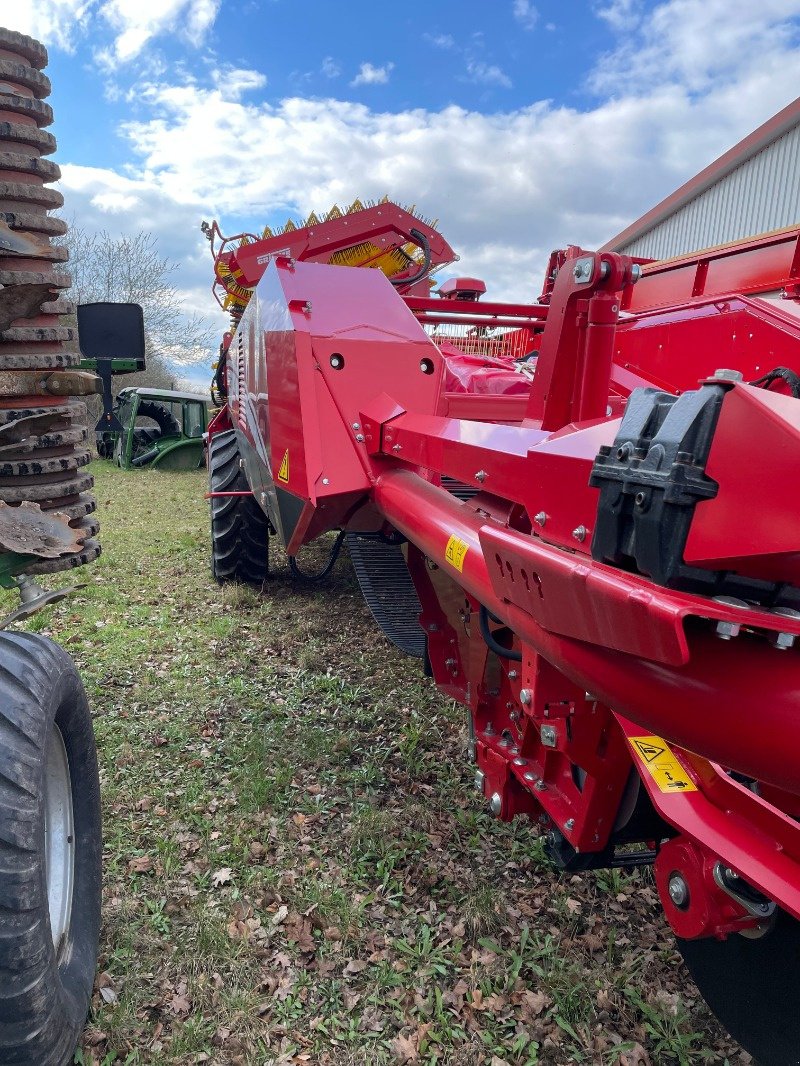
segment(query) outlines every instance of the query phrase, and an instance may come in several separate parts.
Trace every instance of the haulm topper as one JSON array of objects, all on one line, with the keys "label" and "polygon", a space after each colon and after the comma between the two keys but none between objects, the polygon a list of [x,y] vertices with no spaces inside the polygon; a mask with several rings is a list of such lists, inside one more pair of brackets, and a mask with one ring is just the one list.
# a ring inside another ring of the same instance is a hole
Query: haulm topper
[{"label": "haulm topper", "polygon": [[728,1030],[763,1064],[800,1064],[800,526],[794,485],[800,457],[800,230],[785,231],[672,261],[652,262],[571,247],[552,254],[540,298],[522,305],[488,301],[478,278],[453,279],[431,296],[430,272],[456,258],[433,226],[388,201],[309,221],[303,228],[217,245],[217,226],[205,227],[217,253],[215,285],[234,317],[215,382],[224,405],[209,428],[213,554],[217,578],[265,579],[269,536],[277,535],[292,560],[308,542],[337,529],[346,540],[367,602],[381,627],[404,651],[421,657],[439,689],[467,707],[476,785],[497,818],[525,816],[545,831],[551,857],[566,870],[651,864],[664,911],[694,981]]}]

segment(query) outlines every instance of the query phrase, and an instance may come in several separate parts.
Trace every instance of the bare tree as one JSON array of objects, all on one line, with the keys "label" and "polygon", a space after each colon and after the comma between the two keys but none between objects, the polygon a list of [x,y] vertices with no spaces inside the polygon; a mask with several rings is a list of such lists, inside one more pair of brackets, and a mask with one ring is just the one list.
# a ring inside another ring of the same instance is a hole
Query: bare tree
[{"label": "bare tree", "polygon": [[177,388],[180,382],[180,366],[208,359],[212,331],[199,315],[184,315],[179,292],[170,280],[178,266],[160,255],[154,234],[144,231],[132,236],[113,237],[105,231],[91,233],[73,221],[61,242],[69,249],[69,271],[73,281],[67,296],[77,303],[102,302],[132,302],[142,305],[144,319],[147,370],[141,374],[126,376],[125,385],[145,385],[161,388]]}]

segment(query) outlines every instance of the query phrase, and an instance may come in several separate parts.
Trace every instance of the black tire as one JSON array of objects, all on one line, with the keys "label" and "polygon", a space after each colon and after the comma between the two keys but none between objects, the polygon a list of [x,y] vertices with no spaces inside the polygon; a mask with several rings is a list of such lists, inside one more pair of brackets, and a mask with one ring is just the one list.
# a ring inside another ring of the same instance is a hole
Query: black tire
[{"label": "black tire", "polygon": [[[5,1066],[58,1066],[71,1062],[88,1011],[96,967],[100,926],[102,841],[98,768],[91,716],[81,681],[70,657],[50,640],[30,633],[0,633],[0,1062]],[[53,869],[72,867],[72,890],[63,892],[63,930],[58,946],[53,943],[49,891],[56,882]],[[55,797],[71,797],[72,824],[52,813]],[[72,843],[73,862],[61,867],[54,859],[53,847]],[[58,766],[69,768],[59,779]]]},{"label": "black tire", "polygon": [[149,418],[156,422],[160,431],[160,436],[181,435],[181,425],[170,409],[154,401],[142,401],[139,405],[137,411],[137,418]]},{"label": "black tire", "polygon": [[[212,574],[219,583],[234,581],[262,584],[268,577],[269,521],[252,496],[211,497]],[[211,492],[248,492],[250,488],[240,464],[240,455],[234,430],[215,434],[210,443],[208,466]]]}]

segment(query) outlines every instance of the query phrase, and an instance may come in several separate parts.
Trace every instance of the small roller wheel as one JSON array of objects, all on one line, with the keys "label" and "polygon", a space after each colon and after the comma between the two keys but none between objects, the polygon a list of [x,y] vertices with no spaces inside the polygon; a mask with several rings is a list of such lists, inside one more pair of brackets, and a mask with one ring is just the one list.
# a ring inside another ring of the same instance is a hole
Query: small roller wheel
[{"label": "small roller wheel", "polygon": [[[251,495],[245,496],[219,496],[210,498],[211,513],[212,573],[217,582],[237,581],[260,584],[268,577],[269,521]],[[209,450],[209,479],[211,492],[249,492],[249,485],[240,464],[240,454],[234,430],[215,434],[211,440]]]}]

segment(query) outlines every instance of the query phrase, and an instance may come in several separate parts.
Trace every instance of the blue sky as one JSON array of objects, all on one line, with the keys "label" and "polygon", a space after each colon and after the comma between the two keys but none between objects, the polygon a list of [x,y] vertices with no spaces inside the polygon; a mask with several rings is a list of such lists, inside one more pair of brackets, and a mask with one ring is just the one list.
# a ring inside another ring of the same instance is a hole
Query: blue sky
[{"label": "blue sky", "polygon": [[361,197],[391,196],[437,218],[468,273],[484,277],[496,297],[529,298],[536,294],[549,250],[568,243],[598,246],[797,96],[800,89],[800,0],[463,0],[459,3],[290,0],[4,0],[0,22],[47,42],[66,215],[88,229],[120,234],[145,229],[157,234],[161,252],[181,265],[175,276],[188,312],[211,313],[211,261],[198,224],[215,216],[226,233],[250,229]]}]

